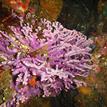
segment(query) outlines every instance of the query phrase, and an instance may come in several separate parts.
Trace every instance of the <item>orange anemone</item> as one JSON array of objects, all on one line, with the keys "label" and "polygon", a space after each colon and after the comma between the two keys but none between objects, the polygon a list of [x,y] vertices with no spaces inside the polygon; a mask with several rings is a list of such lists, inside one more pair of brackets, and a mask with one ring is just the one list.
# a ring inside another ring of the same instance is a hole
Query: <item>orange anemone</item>
[{"label": "orange anemone", "polygon": [[36,76],[32,76],[29,80],[28,82],[30,86],[35,87],[37,83]]}]

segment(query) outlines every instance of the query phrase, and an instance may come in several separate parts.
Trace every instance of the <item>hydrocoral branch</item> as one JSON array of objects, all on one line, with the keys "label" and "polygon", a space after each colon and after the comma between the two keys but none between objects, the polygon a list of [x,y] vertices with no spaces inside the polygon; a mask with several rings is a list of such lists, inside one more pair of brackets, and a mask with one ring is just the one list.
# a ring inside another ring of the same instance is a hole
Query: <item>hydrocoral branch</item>
[{"label": "hydrocoral branch", "polygon": [[70,90],[75,87],[73,86],[74,82],[78,86],[83,83],[82,82],[76,81],[75,77],[78,76],[86,77],[91,69],[92,65],[90,64],[91,60],[91,56],[90,51],[91,51],[90,44],[92,44],[92,40],[89,39],[87,40],[86,36],[79,32],[75,30],[70,30],[65,28],[58,22],[51,22],[45,19],[41,19],[37,27],[37,28],[34,29],[34,25],[30,25],[29,23],[24,23],[23,18],[22,18],[19,26],[9,26],[9,27],[13,33],[11,34],[5,33],[7,32],[0,31],[0,38],[1,36],[0,43],[0,54],[5,57],[7,57],[5,61],[0,64],[4,66],[6,65],[10,66],[14,80],[13,78],[13,86],[16,90],[17,93],[16,96],[17,101],[24,101],[33,95],[37,96],[41,96],[42,95],[43,97],[54,96],[58,95],[62,90],[66,90],[66,91]]}]

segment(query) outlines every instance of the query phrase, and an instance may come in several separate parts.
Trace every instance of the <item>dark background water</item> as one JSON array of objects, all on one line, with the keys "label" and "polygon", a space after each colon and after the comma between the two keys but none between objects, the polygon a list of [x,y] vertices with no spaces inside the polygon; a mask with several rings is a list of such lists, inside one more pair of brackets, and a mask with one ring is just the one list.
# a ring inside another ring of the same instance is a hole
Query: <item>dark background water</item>
[{"label": "dark background water", "polygon": [[60,16],[58,17],[58,21],[59,21],[66,27],[70,29],[76,29],[85,33],[85,34],[89,34],[90,31],[95,30],[97,21],[98,21],[98,6],[97,8],[99,0],[64,0],[63,6]]}]

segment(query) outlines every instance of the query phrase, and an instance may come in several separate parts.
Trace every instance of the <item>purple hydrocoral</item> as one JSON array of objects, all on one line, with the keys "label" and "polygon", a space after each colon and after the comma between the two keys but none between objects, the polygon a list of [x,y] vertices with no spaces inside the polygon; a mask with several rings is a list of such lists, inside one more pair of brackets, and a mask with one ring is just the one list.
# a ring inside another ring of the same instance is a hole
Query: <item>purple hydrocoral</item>
[{"label": "purple hydrocoral", "polygon": [[[78,87],[81,83],[82,85],[81,81],[75,79],[76,76],[80,76],[85,77],[87,76],[91,68],[91,63],[90,65],[91,57],[90,50],[91,52],[90,44],[92,44],[92,40],[88,39],[81,33],[75,30],[70,30],[65,28],[58,22],[51,22],[45,19],[41,19],[36,29],[35,27],[35,30],[33,26],[28,23],[24,23],[23,19],[21,19],[20,24],[19,26],[9,26],[9,27],[13,33],[11,34],[5,33],[7,32],[0,31],[0,52],[1,56],[5,59],[0,65],[2,66],[9,65],[12,72],[13,80],[13,87],[15,88],[16,92],[15,98],[19,101],[23,102],[30,98],[32,96],[39,96],[41,95],[45,97],[46,96],[55,96],[59,94],[62,90],[66,90],[66,91],[71,89],[74,88],[74,82]],[[33,86],[29,84],[29,80],[31,80],[32,76],[39,79],[35,80],[35,86]]]}]

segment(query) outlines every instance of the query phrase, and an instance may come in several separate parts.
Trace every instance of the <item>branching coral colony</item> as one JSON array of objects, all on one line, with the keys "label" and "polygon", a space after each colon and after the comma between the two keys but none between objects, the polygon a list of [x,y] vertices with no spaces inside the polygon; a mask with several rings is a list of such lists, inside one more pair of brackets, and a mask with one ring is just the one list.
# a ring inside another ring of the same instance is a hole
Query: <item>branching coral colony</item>
[{"label": "branching coral colony", "polygon": [[41,96],[46,97],[55,96],[59,94],[62,90],[68,91],[74,88],[74,82],[78,88],[82,83],[82,82],[74,78],[78,76],[86,77],[92,67],[91,63],[91,57],[90,50],[91,52],[90,44],[92,44],[92,40],[86,38],[82,33],[78,32],[75,30],[70,30],[65,28],[58,22],[51,22],[45,19],[40,19],[38,23],[38,25],[35,20],[31,19],[32,20],[32,24],[24,21],[24,18],[20,18],[20,24],[15,26],[9,26],[11,32],[2,31],[1,29],[0,34],[0,56],[3,60],[4,61],[0,62],[0,66],[7,69],[8,68],[12,73],[13,82],[12,84],[12,88],[14,88],[16,92],[13,95],[13,96],[12,100],[7,103],[7,107],[12,107],[19,104],[20,101],[22,103],[28,100],[31,96]]}]

